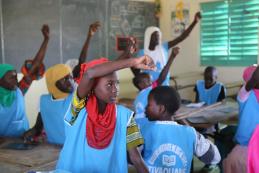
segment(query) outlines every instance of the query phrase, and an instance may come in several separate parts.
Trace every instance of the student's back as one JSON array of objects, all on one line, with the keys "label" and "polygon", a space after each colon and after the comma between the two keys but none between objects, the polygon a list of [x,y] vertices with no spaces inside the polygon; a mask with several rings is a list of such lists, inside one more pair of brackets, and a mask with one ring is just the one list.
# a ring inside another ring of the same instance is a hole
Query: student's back
[{"label": "student's back", "polygon": [[144,138],[144,151],[143,158],[149,168],[150,173],[156,172],[156,170],[161,170],[161,172],[190,172],[190,167],[195,149],[196,137],[196,132],[192,127],[180,125],[173,121],[157,121],[151,122],[146,119],[140,119],[136,121],[140,126],[141,133]]},{"label": "student's back", "polygon": [[136,120],[140,127],[141,134],[143,135],[144,141],[143,149],[142,153],[144,160],[148,167],[150,172],[190,172],[191,163],[193,155],[195,155],[206,164],[217,164],[220,160],[220,156],[217,147],[197,132],[192,127],[180,125],[174,120],[174,113],[180,108],[180,97],[174,88],[166,86],[159,86],[151,91],[148,98],[148,103],[146,110],[147,119],[142,119]]}]

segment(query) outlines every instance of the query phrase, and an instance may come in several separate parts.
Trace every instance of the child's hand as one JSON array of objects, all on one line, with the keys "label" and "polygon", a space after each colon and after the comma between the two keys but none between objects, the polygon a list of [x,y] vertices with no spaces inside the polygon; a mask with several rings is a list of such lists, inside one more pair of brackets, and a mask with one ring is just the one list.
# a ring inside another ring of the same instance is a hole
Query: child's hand
[{"label": "child's hand", "polygon": [[41,30],[44,37],[45,38],[49,38],[49,26],[46,24],[43,25]]},{"label": "child's hand", "polygon": [[135,41],[134,37],[130,37],[128,42],[128,46],[126,50],[125,51],[131,55],[136,52],[137,48],[136,47],[136,39]]},{"label": "child's hand", "polygon": [[152,58],[146,55],[143,56],[138,58],[134,58],[135,64],[134,62],[133,68],[148,70],[155,70],[156,68],[156,67],[153,60],[152,59]]},{"label": "child's hand", "polygon": [[99,21],[97,21],[95,22],[89,26],[89,30],[88,35],[93,36],[98,30],[101,25]]},{"label": "child's hand", "polygon": [[31,142],[35,134],[36,134],[35,129],[31,128],[33,129],[31,129],[27,131],[23,134],[24,143],[26,143]]},{"label": "child's hand", "polygon": [[172,50],[171,56],[176,57],[179,53],[180,48],[178,47],[174,47]]},{"label": "child's hand", "polygon": [[199,21],[202,17],[200,12],[197,12],[195,15],[194,20],[196,23],[199,22]]}]

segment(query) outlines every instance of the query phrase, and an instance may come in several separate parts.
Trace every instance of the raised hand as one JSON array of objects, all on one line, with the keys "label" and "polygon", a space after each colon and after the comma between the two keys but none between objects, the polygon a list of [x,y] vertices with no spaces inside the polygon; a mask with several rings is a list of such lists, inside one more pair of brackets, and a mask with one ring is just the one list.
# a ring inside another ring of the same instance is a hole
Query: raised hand
[{"label": "raised hand", "polygon": [[45,23],[42,27],[41,31],[45,39],[46,37],[48,40],[49,36],[49,26],[46,24]]},{"label": "raised hand", "polygon": [[101,25],[99,21],[97,21],[95,22],[89,26],[89,30],[88,35],[93,36],[98,30]]},{"label": "raised hand", "polygon": [[135,61],[133,66],[132,67],[134,68],[146,70],[155,70],[156,68],[156,67],[153,60],[152,59],[152,58],[146,55],[143,56],[138,58],[134,58],[134,62]]},{"label": "raised hand", "polygon": [[180,48],[179,47],[175,47],[172,49],[172,53],[171,56],[176,57],[179,53]]},{"label": "raised hand", "polygon": [[194,20],[195,22],[199,22],[202,17],[200,12],[197,12],[195,15]]}]

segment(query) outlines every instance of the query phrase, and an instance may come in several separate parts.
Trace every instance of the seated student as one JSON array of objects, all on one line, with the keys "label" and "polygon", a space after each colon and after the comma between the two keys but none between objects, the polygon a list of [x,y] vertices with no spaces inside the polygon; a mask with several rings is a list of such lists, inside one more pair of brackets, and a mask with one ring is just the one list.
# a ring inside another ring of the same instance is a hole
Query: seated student
[{"label": "seated student", "polygon": [[[148,95],[152,89],[158,86],[162,85],[162,84],[166,78],[167,75],[171,65],[176,56],[179,52],[179,48],[177,47],[175,48],[173,48],[172,52],[169,58],[169,59],[161,72],[157,80],[152,83],[151,84],[151,79],[149,74],[144,72],[136,74],[136,75],[133,79],[133,83],[140,91],[138,95],[136,97],[133,104],[134,104],[135,115],[135,119],[140,118],[144,118],[145,116],[145,108],[147,104],[148,96]],[[133,72],[136,69],[132,69]]]},{"label": "seated student", "polygon": [[[38,142],[37,140],[43,129],[45,130],[47,137],[47,141],[50,143],[63,144],[65,140],[65,134],[64,123],[63,119],[68,109],[72,99],[73,93],[72,95],[74,89],[73,82],[71,74],[71,69],[67,65],[63,64],[58,64],[51,67],[46,71],[45,75],[46,79],[46,83],[49,93],[50,94],[45,94],[41,96],[40,101],[40,109],[34,127],[24,133],[23,137],[24,137],[25,141],[30,142]],[[88,34],[85,42],[80,54],[79,61],[78,65],[74,68],[73,73],[74,78],[79,77],[80,67],[83,62],[85,62],[87,54],[88,47],[90,40],[95,33],[98,29],[100,25],[99,21],[91,24],[89,28]]]},{"label": "seated student", "polygon": [[234,139],[237,144],[224,161],[223,164],[224,169],[224,173],[229,173],[233,172],[237,173],[246,172],[247,154],[247,146],[256,127],[259,123],[259,116],[258,118],[259,112],[259,66],[255,67],[250,67],[246,69],[245,68],[245,72],[251,73],[243,76],[248,76],[248,78],[244,79],[246,83],[240,90],[237,98],[239,106],[239,120],[237,130]]},{"label": "seated student", "polygon": [[21,81],[18,84],[17,77],[17,73],[13,66],[9,64],[0,64],[0,116],[1,120],[0,125],[0,136],[11,137],[18,137],[22,135],[29,127],[29,123],[26,115],[25,108],[24,95],[27,91],[31,84],[33,80],[39,78],[43,73],[42,69],[44,69],[42,62],[44,58],[48,43],[49,39],[49,29],[47,25],[43,25],[41,30],[44,37],[44,39],[39,50],[36,55],[32,61],[26,61],[24,67],[21,69],[25,69],[25,73]]},{"label": "seated student", "polygon": [[[158,79],[159,76],[162,71],[168,60],[169,54],[169,49],[173,48],[174,47],[179,43],[186,39],[189,35],[195,26],[199,21],[201,19],[201,15],[200,12],[197,12],[192,23],[190,25],[180,36],[174,39],[167,42],[162,43],[162,34],[159,28],[157,27],[152,26],[147,28],[145,32],[144,39],[144,49],[141,49],[138,53],[137,57],[141,56],[146,55],[152,58],[156,66],[156,70],[152,71],[149,71],[145,70],[142,72],[145,72],[149,74],[151,78],[152,83],[153,82]],[[163,85],[169,85],[170,79],[170,74],[168,73],[164,82],[163,81]],[[135,75],[141,71],[139,70],[140,71],[135,71],[136,73]]]},{"label": "seated student", "polygon": [[250,173],[258,173],[259,171],[259,125],[257,125],[257,127],[254,132],[249,143],[248,148],[248,155],[247,168],[247,172]]},{"label": "seated student", "polygon": [[178,124],[174,119],[174,115],[180,106],[180,96],[174,88],[167,86],[160,86],[153,89],[148,96],[148,103],[146,110],[147,119],[145,118],[137,120],[140,128],[141,133],[144,139],[144,143],[142,153],[143,158],[149,169],[149,173],[162,172],[190,172],[193,155],[195,155],[206,164],[217,164],[220,160],[220,155],[216,146],[205,138],[192,127]]},{"label": "seated student", "polygon": [[196,83],[194,90],[196,93],[195,102],[205,102],[206,105],[210,105],[223,100],[226,96],[226,90],[223,84],[219,82],[217,82],[218,74],[218,72],[216,68],[212,66],[207,66],[204,72],[204,80],[198,80]]},{"label": "seated student", "polygon": [[81,79],[78,87],[73,99],[71,109],[65,116],[66,127],[66,139],[60,154],[56,169],[76,173],[85,172],[92,173],[96,172],[113,173],[126,173],[128,168],[127,165],[127,152],[128,150],[129,157],[139,173],[148,173],[140,154],[137,149],[137,146],[143,143],[143,141],[133,117],[133,112],[125,107],[115,104],[119,90],[119,81],[115,71],[122,69],[131,67],[145,69],[153,69],[154,65],[151,59],[146,56],[139,58],[133,58],[110,61],[104,58],[92,61],[83,65],[80,74]]}]

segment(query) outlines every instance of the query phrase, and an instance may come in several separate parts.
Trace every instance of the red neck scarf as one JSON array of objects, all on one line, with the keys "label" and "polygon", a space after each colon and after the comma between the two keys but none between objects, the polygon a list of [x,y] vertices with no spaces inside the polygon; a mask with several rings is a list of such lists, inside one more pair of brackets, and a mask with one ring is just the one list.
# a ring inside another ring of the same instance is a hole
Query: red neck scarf
[{"label": "red neck scarf", "polygon": [[[105,110],[103,114],[100,114],[98,110],[98,104],[96,96],[92,94],[88,98],[86,106],[85,106],[88,113],[87,119],[86,122],[86,135],[87,141],[89,146],[98,149],[103,149],[107,147],[110,143],[113,137],[116,124],[116,109],[115,104],[107,104]],[[93,60],[87,63],[83,63],[80,68],[80,74],[76,81],[79,84],[84,74],[88,69],[100,64],[108,62],[108,58],[102,58],[94,60]]]},{"label": "red neck scarf", "polygon": [[116,123],[116,111],[115,104],[107,104],[105,110],[106,111],[102,114],[101,115],[98,111],[98,104],[97,99],[95,95],[91,95],[88,100],[87,103],[86,107],[88,114],[86,122],[86,134],[88,145],[94,148],[99,149],[103,149],[107,147],[110,143],[113,137]]}]

